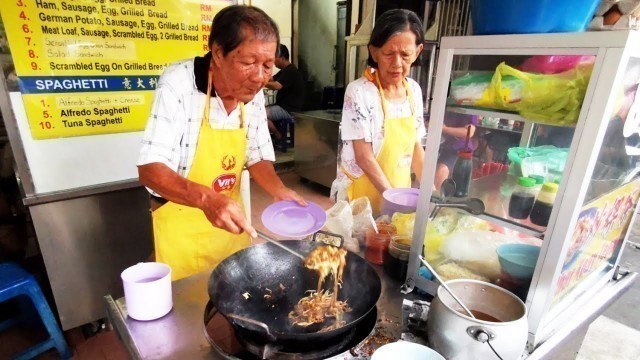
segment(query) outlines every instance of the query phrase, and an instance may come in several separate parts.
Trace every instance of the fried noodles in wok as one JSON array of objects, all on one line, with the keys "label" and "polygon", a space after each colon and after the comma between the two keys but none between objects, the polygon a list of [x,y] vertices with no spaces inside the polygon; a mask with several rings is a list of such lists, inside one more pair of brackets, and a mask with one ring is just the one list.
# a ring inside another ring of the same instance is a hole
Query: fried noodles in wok
[{"label": "fried noodles in wok", "polygon": [[[342,314],[351,311],[346,301],[337,301],[338,289],[342,282],[342,277],[346,261],[347,250],[342,249],[331,246],[322,246],[313,250],[305,260],[304,264],[306,268],[317,271],[319,274],[318,286],[316,291],[310,290],[310,294],[302,298],[289,314],[289,318],[295,326],[296,325],[305,327],[314,324],[318,324],[324,322],[326,317],[335,318],[335,322],[331,325],[324,328],[319,331],[329,331],[344,326],[345,322],[342,319]],[[322,290],[322,286],[327,276],[333,275],[334,283],[333,292]]]}]

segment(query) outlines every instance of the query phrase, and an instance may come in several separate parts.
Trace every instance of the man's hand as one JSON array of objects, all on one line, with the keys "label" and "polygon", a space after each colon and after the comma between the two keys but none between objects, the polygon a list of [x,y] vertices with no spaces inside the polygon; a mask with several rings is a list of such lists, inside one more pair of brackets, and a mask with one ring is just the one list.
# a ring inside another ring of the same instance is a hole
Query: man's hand
[{"label": "man's hand", "polygon": [[306,201],[293,190],[282,185],[276,189],[273,193],[274,199],[276,201],[294,201],[302,206],[306,206],[308,205]]},{"label": "man's hand", "polygon": [[253,180],[263,189],[269,194],[274,197],[275,201],[294,201],[303,206],[307,206],[307,202],[294,191],[286,187],[276,173],[272,162],[264,160],[252,165],[248,168]]},{"label": "man's hand", "polygon": [[244,231],[253,238],[257,237],[257,232],[249,223],[245,217],[242,206],[231,198],[227,196],[211,192],[204,197],[199,207],[204,213],[209,221],[216,227],[220,228],[235,234],[239,234]]}]

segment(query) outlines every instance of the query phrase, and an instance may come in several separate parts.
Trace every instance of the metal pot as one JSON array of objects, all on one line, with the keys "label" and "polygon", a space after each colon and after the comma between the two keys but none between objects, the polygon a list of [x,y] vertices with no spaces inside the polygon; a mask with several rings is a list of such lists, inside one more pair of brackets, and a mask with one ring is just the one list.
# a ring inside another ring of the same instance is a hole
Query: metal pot
[{"label": "metal pot", "polygon": [[[451,280],[446,283],[478,319],[474,319],[467,315],[464,311],[442,286],[438,288],[437,297],[433,300],[428,314],[427,331],[429,341],[432,348],[449,360],[462,359],[498,359],[487,342],[489,342],[497,354],[504,360],[519,359],[525,348],[528,334],[527,311],[524,303],[515,295],[495,285],[481,281],[469,280]],[[480,320],[488,319],[487,315],[496,319],[500,322]]]}]

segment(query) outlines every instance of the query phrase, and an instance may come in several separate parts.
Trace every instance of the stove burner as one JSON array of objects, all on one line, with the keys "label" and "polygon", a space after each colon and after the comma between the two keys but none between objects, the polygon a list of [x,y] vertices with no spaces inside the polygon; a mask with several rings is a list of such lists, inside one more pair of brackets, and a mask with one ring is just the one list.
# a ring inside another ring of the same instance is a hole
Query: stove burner
[{"label": "stove burner", "polygon": [[205,311],[205,336],[212,347],[217,353],[227,359],[284,359],[307,360],[326,359],[349,351],[368,337],[372,332],[376,324],[377,314],[377,308],[373,308],[368,315],[346,334],[342,334],[336,339],[310,344],[306,342],[297,343],[289,342],[285,344],[271,343],[263,344],[255,342],[236,331],[228,320],[221,313],[216,313],[209,320],[211,307],[209,302]]},{"label": "stove burner", "polygon": [[353,339],[356,329],[354,328],[344,336],[340,336],[341,340],[337,343],[331,341],[327,341],[320,343],[316,343],[311,346],[313,350],[309,350],[311,344],[305,343],[290,345],[266,344],[260,345],[241,338],[239,340],[249,352],[260,357],[262,359],[325,359],[336,354],[348,344]]}]

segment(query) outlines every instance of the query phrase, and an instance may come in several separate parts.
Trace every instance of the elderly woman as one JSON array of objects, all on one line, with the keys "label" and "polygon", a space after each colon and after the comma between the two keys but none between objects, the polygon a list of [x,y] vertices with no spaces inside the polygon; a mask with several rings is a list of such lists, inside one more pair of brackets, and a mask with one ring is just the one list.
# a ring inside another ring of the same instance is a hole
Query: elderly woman
[{"label": "elderly woman", "polygon": [[332,198],[339,200],[351,200],[364,196],[369,197],[374,213],[380,213],[383,192],[388,189],[411,186],[411,170],[421,177],[424,153],[419,141],[426,133],[423,118],[422,94],[419,85],[407,76],[412,63],[416,60],[423,48],[422,24],[414,12],[398,9],[385,12],[376,22],[368,46],[369,55],[368,66],[363,76],[348,85],[345,94],[341,126],[342,147],[338,175],[332,186]]}]

